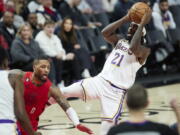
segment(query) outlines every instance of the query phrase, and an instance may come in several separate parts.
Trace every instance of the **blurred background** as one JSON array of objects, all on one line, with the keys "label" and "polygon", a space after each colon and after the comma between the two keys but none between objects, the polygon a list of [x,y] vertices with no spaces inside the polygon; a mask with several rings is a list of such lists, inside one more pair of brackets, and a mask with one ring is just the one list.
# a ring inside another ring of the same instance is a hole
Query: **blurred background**
[{"label": "blurred background", "polygon": [[[110,23],[117,20],[126,15],[131,6],[135,3],[141,1],[148,3],[151,7],[153,12],[151,21],[146,27],[147,32],[146,39],[146,44],[151,50],[151,54],[145,64],[138,73],[137,77],[137,81],[149,87],[173,83],[180,81],[180,0],[101,0],[0,0],[0,45],[5,48],[9,55],[10,65],[11,69],[17,68],[26,71],[33,71],[32,64],[33,60],[43,55],[48,56],[51,63],[51,69],[49,77],[56,84],[61,87],[68,85],[78,80],[92,76],[97,75],[101,70],[107,57],[113,48],[111,45],[105,42],[101,34],[101,30]],[[126,37],[127,29],[130,24],[126,24],[116,32]]]}]

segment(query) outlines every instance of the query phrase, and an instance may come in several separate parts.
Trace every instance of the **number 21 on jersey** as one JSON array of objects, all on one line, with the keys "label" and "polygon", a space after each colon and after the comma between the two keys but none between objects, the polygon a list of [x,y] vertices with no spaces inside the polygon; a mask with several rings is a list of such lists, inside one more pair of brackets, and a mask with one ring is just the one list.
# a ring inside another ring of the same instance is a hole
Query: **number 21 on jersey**
[{"label": "number 21 on jersey", "polygon": [[116,52],[115,55],[115,56],[111,62],[111,64],[115,65],[119,67],[120,67],[120,65],[124,57],[124,55],[119,54],[121,53]]}]

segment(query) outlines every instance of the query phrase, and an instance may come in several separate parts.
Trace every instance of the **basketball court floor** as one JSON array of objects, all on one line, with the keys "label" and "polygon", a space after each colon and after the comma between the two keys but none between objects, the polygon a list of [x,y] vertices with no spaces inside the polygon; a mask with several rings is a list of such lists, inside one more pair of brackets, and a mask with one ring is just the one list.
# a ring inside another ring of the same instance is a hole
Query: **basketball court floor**
[{"label": "basketball court floor", "polygon": [[[169,105],[169,103],[170,99],[176,96],[180,101],[180,83],[178,84],[169,85],[158,87],[148,89],[148,91],[150,99],[150,105],[146,111],[147,118],[151,120],[168,124],[171,124],[175,122],[175,117],[173,112]],[[39,130],[44,135],[86,135],[86,134],[79,131],[73,127],[72,123],[68,119],[62,109],[56,104],[55,104],[47,108],[46,109],[40,119]],[[69,101],[71,105],[77,112],[79,116],[82,123],[86,125],[94,131],[95,135],[99,135],[100,127],[100,107],[99,102],[98,100],[88,101],[86,103],[80,100],[72,100],[74,101]],[[120,120],[123,121],[128,119],[128,114],[125,104],[124,106],[124,110],[122,114],[122,116]]]}]

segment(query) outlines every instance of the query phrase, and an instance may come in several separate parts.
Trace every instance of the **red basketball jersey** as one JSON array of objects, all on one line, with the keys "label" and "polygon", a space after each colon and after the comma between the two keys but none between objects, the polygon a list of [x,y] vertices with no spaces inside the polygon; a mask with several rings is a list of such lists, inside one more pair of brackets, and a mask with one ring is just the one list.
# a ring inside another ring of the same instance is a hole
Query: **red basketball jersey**
[{"label": "red basketball jersey", "polygon": [[[35,86],[32,82],[32,72],[26,72],[26,73],[23,78],[24,86],[24,95],[25,107],[30,120],[34,130],[37,130],[39,118],[40,114],[41,115],[45,108],[46,104],[48,101],[48,93],[50,88],[52,84],[50,80],[48,78],[47,81],[45,83],[40,86]],[[26,135],[25,131],[24,133],[21,127],[20,128],[21,132],[22,130],[22,135]]]}]

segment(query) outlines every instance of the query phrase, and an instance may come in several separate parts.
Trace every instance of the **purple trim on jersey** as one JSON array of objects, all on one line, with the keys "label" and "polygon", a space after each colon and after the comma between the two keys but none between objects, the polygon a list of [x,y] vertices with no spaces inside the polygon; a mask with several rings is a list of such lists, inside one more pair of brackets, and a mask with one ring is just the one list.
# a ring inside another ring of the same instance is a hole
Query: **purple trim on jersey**
[{"label": "purple trim on jersey", "polygon": [[118,119],[121,115],[122,108],[124,99],[126,94],[126,91],[125,93],[124,91],[123,96],[120,103],[120,108],[119,106],[120,110],[119,108],[117,115],[115,117],[115,123],[117,126],[118,120]]},{"label": "purple trim on jersey", "polygon": [[147,123],[149,121],[146,120],[142,122],[134,122],[126,121],[126,123],[133,125],[143,125]]},{"label": "purple trim on jersey", "polygon": [[123,103],[126,93],[125,91],[123,94],[123,96],[120,102],[120,107],[119,107],[117,112],[113,118],[103,118],[101,119],[108,120],[113,120],[114,118],[115,122],[116,126],[117,125],[118,119],[121,115],[122,107],[123,107]]},{"label": "purple trim on jersey", "polygon": [[112,87],[125,91],[127,90],[125,89],[120,88],[113,84],[109,82]]},{"label": "purple trim on jersey", "polygon": [[[4,124],[15,123],[13,120],[5,119],[0,119],[0,124]],[[19,129],[17,128],[16,130],[18,134],[16,135],[22,135]]]},{"label": "purple trim on jersey", "polygon": [[75,83],[83,81],[83,79],[78,80],[72,82]]},{"label": "purple trim on jersey", "polygon": [[112,83],[101,76],[100,77],[109,83],[112,87],[122,90],[126,92],[127,90],[128,89],[124,89],[117,86],[113,84]]},{"label": "purple trim on jersey", "polygon": [[15,123],[13,120],[5,119],[0,119],[0,123]]},{"label": "purple trim on jersey", "polygon": [[[83,90],[84,97],[83,98],[84,102],[86,102],[87,96],[86,98],[86,93],[85,89],[83,85],[84,79],[83,81],[82,79],[80,84]],[[79,80],[79,82],[80,82],[80,81]]]}]

